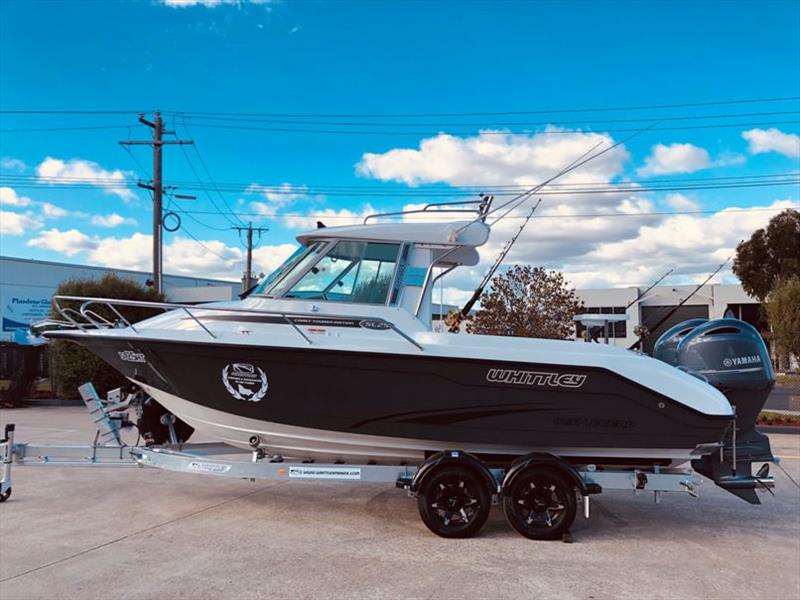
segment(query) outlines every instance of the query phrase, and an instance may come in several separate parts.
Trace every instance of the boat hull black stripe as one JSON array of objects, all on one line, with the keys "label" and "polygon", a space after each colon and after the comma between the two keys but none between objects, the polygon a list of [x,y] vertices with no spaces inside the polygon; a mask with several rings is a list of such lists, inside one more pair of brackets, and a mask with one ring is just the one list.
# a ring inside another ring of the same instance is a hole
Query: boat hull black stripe
[{"label": "boat hull black stripe", "polygon": [[[408,438],[480,443],[538,447],[690,448],[722,439],[730,418],[723,415],[707,415],[603,368],[533,364],[435,356],[360,352],[314,348],[294,348],[160,340],[130,337],[71,334],[51,337],[67,337],[86,346],[128,376],[203,406],[246,418],[333,431]],[[238,400],[222,382],[223,369],[232,364],[247,364],[262,370],[269,381],[268,389],[257,402]],[[548,384],[533,386],[510,383],[491,383],[486,380],[488,369],[509,369],[517,366],[528,371],[585,377],[585,383],[573,389]],[[144,356],[167,381],[167,385],[142,365],[120,360],[118,350],[132,348]]]}]

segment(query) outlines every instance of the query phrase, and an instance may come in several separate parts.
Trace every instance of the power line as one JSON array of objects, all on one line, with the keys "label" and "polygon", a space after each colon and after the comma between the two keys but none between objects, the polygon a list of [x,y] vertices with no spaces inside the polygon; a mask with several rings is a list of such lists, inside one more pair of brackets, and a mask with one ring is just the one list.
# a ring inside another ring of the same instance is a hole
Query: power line
[{"label": "power line", "polygon": [[[615,184],[607,181],[592,181],[565,183],[555,182],[549,184],[549,188],[588,186],[652,184],[660,183],[666,185],[689,182],[699,182],[793,178],[800,178],[800,171],[778,173],[693,177],[650,177],[626,180]],[[385,184],[304,184],[301,189],[305,193],[316,191],[352,191],[356,192],[376,190],[388,191]],[[14,174],[10,173],[0,175],[1,179],[11,182],[18,180],[22,182],[33,181],[49,185],[61,183],[82,182],[89,183],[86,177],[76,176],[62,176],[44,177],[37,175]],[[501,189],[505,190],[528,189],[527,184],[500,184],[488,182],[453,186],[457,190],[472,190]],[[258,191],[274,191],[275,193],[294,194],[299,193],[297,188],[286,189],[286,182],[269,184],[258,184]],[[442,191],[441,184],[416,185],[413,189],[403,188],[397,191],[411,191],[422,194],[433,192]],[[114,177],[97,177],[91,179],[91,183],[122,183],[134,185],[134,180],[121,181]],[[224,182],[217,185],[228,188],[235,187],[239,190],[243,187],[250,187],[251,183]],[[195,182],[171,180],[173,184],[181,186],[191,185]],[[131,155],[133,159],[147,177],[149,176],[135,156]]]},{"label": "power line", "polygon": [[41,132],[66,131],[108,130],[125,129],[129,127],[126,125],[101,125],[103,126],[59,127],[35,128],[0,129],[0,134],[18,133]]},{"label": "power line", "polygon": [[222,260],[227,261],[232,260],[231,258],[227,258],[222,256],[209,248],[201,241],[189,231],[184,227],[180,229],[195,242],[204,249],[208,252]]},{"label": "power line", "polygon": [[[716,214],[762,212],[778,212],[786,210],[786,206],[779,208],[728,208],[709,210],[679,211],[655,211],[635,213],[590,213],[538,215],[535,219],[588,218],[628,218],[652,216],[670,216],[704,214]],[[240,211],[238,215],[244,217],[263,217],[285,219],[307,218],[312,219],[361,221],[361,216],[334,215],[321,213],[273,213]],[[210,211],[193,210],[191,211],[175,211],[183,214],[216,214]],[[525,219],[526,215],[509,215],[507,219]],[[430,211],[427,216],[436,216],[436,211]],[[412,214],[411,219],[416,219]]]},{"label": "power line", "polygon": [[[214,187],[214,188],[225,206],[233,213],[233,210],[222,193],[214,180],[206,163],[196,144],[192,144],[194,149],[206,174]],[[193,137],[187,127],[184,121],[183,126],[188,137]],[[244,222],[236,216],[237,219],[243,226]]]},{"label": "power line", "polygon": [[[343,130],[273,127],[241,126],[205,123],[195,123],[194,127],[250,131],[258,131],[336,135],[378,135],[433,136],[449,133],[444,131],[396,131],[374,130]],[[474,135],[478,133],[482,135],[495,136],[522,135],[574,135],[582,133],[632,133],[639,129],[604,129],[601,131],[577,130],[566,131],[552,130],[488,131],[472,132],[455,132],[448,135]],[[800,120],[734,123],[706,125],[655,127],[649,131],[679,131],[721,128],[742,127],[757,127],[793,124],[800,124]]]},{"label": "power line", "polygon": [[216,120],[238,122],[272,123],[277,124],[353,126],[359,127],[370,126],[407,127],[414,126],[457,127],[522,126],[567,125],[619,123],[637,123],[656,121],[673,121],[719,119],[781,115],[800,114],[800,110],[788,110],[784,111],[768,111],[756,112],[702,115],[672,116],[633,118],[620,118],[596,120],[545,121],[529,122],[522,121],[480,122],[403,122],[397,123],[369,121],[365,122],[341,121],[308,121],[291,119],[276,119],[232,117],[226,116],[200,116],[194,117],[186,115],[184,119]]},{"label": "power line", "polygon": [[544,114],[559,114],[583,112],[606,112],[657,109],[665,109],[746,104],[768,103],[800,100],[800,96],[786,96],[756,99],[742,99],[664,104],[637,105],[629,106],[558,109],[549,109],[510,111],[450,112],[404,113],[262,113],[210,111],[203,112],[199,111],[178,114],[209,115],[283,117],[336,118],[370,118],[374,117],[387,118],[422,117],[494,116]]},{"label": "power line", "polygon": [[222,216],[232,225],[236,224],[225,212],[220,209],[203,183],[197,171],[191,161],[188,154],[185,149],[181,147],[181,149],[187,163],[195,177],[200,187],[216,210],[218,214]]},{"label": "power line", "polygon": [[[316,118],[369,118],[444,117],[524,115],[541,114],[564,114],[584,112],[606,112],[660,109],[690,108],[698,107],[768,103],[794,101],[800,100],[800,96],[783,96],[781,97],[754,98],[675,103],[667,104],[649,104],[607,107],[590,107],[509,111],[434,112],[382,113],[276,113],[225,111],[160,111],[164,114],[182,115],[246,116]],[[143,110],[103,109],[0,109],[0,114],[46,115],[62,114],[81,115],[124,114],[136,115],[156,110],[151,108]]]},{"label": "power line", "polygon": [[[559,196],[610,194],[623,194],[634,195],[657,192],[738,189],[800,185],[800,178],[778,178],[770,180],[739,181],[710,183],[637,186],[625,184],[611,184],[598,187],[562,187],[538,191],[540,195]],[[457,189],[427,190],[400,189],[396,190],[327,190],[306,188],[304,193],[339,197],[404,198],[448,198],[459,199],[472,192]],[[0,181],[7,185],[22,189],[32,189],[49,187],[55,184],[68,185],[74,189],[93,189],[99,187],[106,190],[118,190],[131,188],[136,184],[127,181],[109,180],[105,182],[94,180],[88,182],[84,179],[69,181],[58,181],[52,178],[44,181],[6,179],[0,176]],[[513,189],[497,189],[487,188],[484,192],[498,196],[516,196],[520,191]],[[223,210],[209,197],[219,214],[237,215],[236,211],[228,206],[228,212]],[[192,190],[206,190],[202,185],[198,188],[198,184],[187,183],[179,186],[183,189]],[[227,191],[246,191],[249,184],[230,185]],[[276,188],[272,190],[265,190],[277,194],[289,194],[298,193]]]}]

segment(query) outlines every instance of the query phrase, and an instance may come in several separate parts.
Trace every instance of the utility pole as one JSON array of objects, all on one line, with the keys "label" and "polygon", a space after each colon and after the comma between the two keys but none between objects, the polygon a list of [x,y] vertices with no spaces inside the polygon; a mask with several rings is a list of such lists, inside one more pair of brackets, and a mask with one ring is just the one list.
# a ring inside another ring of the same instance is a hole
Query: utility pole
[{"label": "utility pole", "polygon": [[[252,251],[260,242],[262,232],[269,231],[268,227],[253,227],[252,222],[249,222],[247,227],[234,226],[232,229],[237,230],[241,239],[242,232],[246,232],[246,248],[247,252],[246,269],[243,278],[243,292],[248,290],[253,286],[252,269]],[[255,246],[253,242],[253,232],[257,233],[258,239]]]},{"label": "utility pole", "polygon": [[162,238],[163,216],[162,201],[164,188],[163,183],[163,170],[162,151],[164,145],[178,145],[193,144],[193,141],[181,140],[163,140],[163,135],[176,133],[164,129],[162,117],[160,112],[155,112],[153,121],[146,120],[143,113],[139,115],[139,121],[153,130],[153,141],[127,140],[118,142],[123,146],[138,145],[149,145],[153,147],[153,179],[151,184],[138,183],[139,187],[151,190],[153,194],[153,279],[155,291],[159,293],[163,293],[163,258],[162,254],[163,244]]}]

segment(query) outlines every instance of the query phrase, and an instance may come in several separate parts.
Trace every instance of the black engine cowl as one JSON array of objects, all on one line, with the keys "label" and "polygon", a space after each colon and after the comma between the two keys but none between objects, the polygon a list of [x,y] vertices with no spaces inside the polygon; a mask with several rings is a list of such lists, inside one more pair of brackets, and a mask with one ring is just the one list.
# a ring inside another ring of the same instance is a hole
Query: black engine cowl
[{"label": "black engine cowl", "polygon": [[735,431],[731,428],[723,439],[721,452],[705,456],[692,462],[693,467],[699,472],[713,479],[719,486],[752,503],[760,503],[754,490],[762,484],[759,475],[752,476],[752,462],[774,461],[768,437],[755,429],[756,420],[776,382],[766,345],[757,330],[746,322],[735,319],[720,319],[707,321],[695,319],[676,325],[660,337],[654,348],[654,356],[703,380],[723,392],[736,411]]},{"label": "black engine cowl", "polygon": [[723,392],[736,409],[739,430],[752,428],[775,383],[774,375],[767,348],[761,336],[752,325],[738,319],[718,319],[699,324],[681,338],[676,347],[677,366],[704,379]]}]

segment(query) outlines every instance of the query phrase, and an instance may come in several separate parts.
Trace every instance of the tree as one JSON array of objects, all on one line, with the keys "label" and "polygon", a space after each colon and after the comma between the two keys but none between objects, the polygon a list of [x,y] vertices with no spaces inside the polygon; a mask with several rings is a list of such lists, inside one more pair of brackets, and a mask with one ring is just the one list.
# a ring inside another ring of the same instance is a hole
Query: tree
[{"label": "tree", "polygon": [[[74,343],[62,340],[54,340],[51,347],[52,365],[55,383],[55,392],[59,398],[77,398],[77,388],[84,383],[92,381],[101,397],[111,389],[126,386],[129,382],[118,372],[98,357]],[[65,295],[148,301],[163,301],[163,296],[131,279],[124,279],[113,273],[107,273],[100,279],[73,279],[62,282],[57,288],[56,295]],[[162,312],[158,309],[123,307],[118,308],[128,321],[133,323]],[[119,318],[109,309],[99,304],[92,307],[93,311],[112,323]],[[77,311],[80,307],[81,302],[61,302],[62,307],[69,307]],[[53,308],[52,314],[53,318],[62,318]]]},{"label": "tree", "polygon": [[568,287],[561,273],[527,265],[515,265],[503,274],[493,277],[489,290],[481,296],[481,308],[467,325],[467,331],[471,333],[555,339],[565,339],[574,329],[573,317],[583,311],[583,303],[577,298],[574,290]]},{"label": "tree", "polygon": [[740,243],[737,247],[733,267],[733,271],[741,281],[745,291],[763,302],[774,288],[790,278],[800,276],[800,211],[788,209],[772,218],[766,228],[758,229],[749,240]]},{"label": "tree", "polygon": [[766,306],[769,319],[772,329],[772,338],[782,351],[800,357],[800,277],[794,277],[781,284],[772,291]]}]

